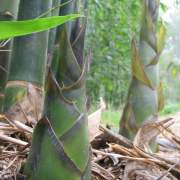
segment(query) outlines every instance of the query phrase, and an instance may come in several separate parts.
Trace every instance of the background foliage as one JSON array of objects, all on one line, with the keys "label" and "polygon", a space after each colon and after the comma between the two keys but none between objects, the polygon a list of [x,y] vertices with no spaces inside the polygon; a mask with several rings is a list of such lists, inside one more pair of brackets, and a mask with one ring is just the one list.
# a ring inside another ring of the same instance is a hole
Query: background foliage
[{"label": "background foliage", "polygon": [[87,51],[91,49],[91,67],[88,79],[87,86],[87,90],[90,100],[92,104],[96,104],[100,95],[103,97],[110,106],[118,107],[124,103],[126,99],[127,91],[128,87],[131,77],[130,65],[131,60],[131,56],[130,49],[132,36],[133,36],[138,32],[140,21],[140,11],[141,13],[140,1],[134,1],[120,0],[122,1],[112,0],[105,1],[97,0],[89,0],[89,19],[88,26],[86,47]]},{"label": "background foliage", "polygon": [[[104,97],[110,108],[104,112],[102,119],[105,123],[109,122],[109,124],[118,124],[122,108],[127,96],[127,92],[131,77],[131,40],[134,35],[138,38],[139,36],[139,32],[141,12],[141,0],[133,1],[120,0],[122,1],[112,0],[105,1],[97,0],[89,0],[89,18],[87,35],[86,48],[87,54],[91,49],[91,67],[87,83],[87,92],[93,107],[91,110],[96,110],[96,105],[98,102],[100,96]],[[165,99],[165,109],[159,114],[164,115],[178,111],[180,106],[178,102],[180,101],[179,90],[180,67],[179,58],[179,29],[177,24],[180,24],[179,17],[179,1],[173,0],[172,1],[166,0],[161,0],[160,9],[160,14],[159,18],[163,18],[167,28],[166,46],[160,60],[160,79],[162,80],[163,84]],[[111,122],[113,118],[116,122]]]}]

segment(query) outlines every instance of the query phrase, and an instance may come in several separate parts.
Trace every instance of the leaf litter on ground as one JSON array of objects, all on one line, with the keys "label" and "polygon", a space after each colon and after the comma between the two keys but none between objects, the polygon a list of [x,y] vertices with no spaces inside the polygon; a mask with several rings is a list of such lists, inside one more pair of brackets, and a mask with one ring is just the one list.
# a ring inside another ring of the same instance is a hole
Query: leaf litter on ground
[{"label": "leaf litter on ground", "polygon": [[[180,179],[180,136],[173,130],[176,122],[175,118],[167,118],[163,120],[152,119],[154,120],[152,121],[144,123],[136,135],[133,141],[121,135],[116,133],[100,124],[100,121],[93,120],[98,123],[99,129],[94,130],[93,128],[89,128],[91,134],[93,138],[91,138],[92,152],[92,159],[91,163],[92,175],[92,180],[176,180]],[[21,178],[25,178],[21,171],[29,152],[32,138],[32,131],[34,127],[34,122],[33,118],[26,117],[30,121],[19,121],[19,123],[15,123],[8,119],[6,115],[1,115],[0,126],[0,179],[4,180],[8,179],[8,180]],[[91,122],[89,122],[89,127],[95,127],[91,126]],[[156,144],[152,146],[153,143]]]}]

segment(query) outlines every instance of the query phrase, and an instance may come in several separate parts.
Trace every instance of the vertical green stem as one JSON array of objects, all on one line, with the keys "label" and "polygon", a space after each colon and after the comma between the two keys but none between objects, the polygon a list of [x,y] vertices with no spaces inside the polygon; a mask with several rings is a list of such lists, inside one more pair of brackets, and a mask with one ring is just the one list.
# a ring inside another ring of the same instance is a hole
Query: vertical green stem
[{"label": "vertical green stem", "polygon": [[19,0],[12,0],[14,1],[10,0],[0,0],[0,12],[9,12],[14,16],[12,17],[16,18],[18,12]]},{"label": "vertical green stem", "polygon": [[[0,114],[2,111],[3,107],[4,93],[4,89],[6,84],[8,71],[9,60],[10,50],[11,52],[10,45],[10,40],[5,40],[0,43],[0,78]],[[19,3],[19,0],[13,0],[13,2],[10,0],[0,0],[0,20],[7,20],[5,21],[11,20],[16,18],[17,14],[18,7]]]},{"label": "vertical green stem", "polygon": [[142,123],[147,120],[153,120],[158,112],[158,98],[159,76],[159,69],[158,65],[159,57],[161,52],[158,50],[157,31],[157,22],[159,6],[159,1],[155,0],[143,0],[143,8],[142,25],[141,29],[139,45],[136,44],[135,40],[133,40],[132,45],[132,81],[129,90],[128,94],[127,103],[124,109],[120,124],[120,132],[127,135],[131,132],[135,133]]},{"label": "vertical green stem", "polygon": [[[55,29],[51,29],[49,34],[48,49],[48,53],[51,54],[52,54],[53,50],[54,52],[54,47],[55,43],[56,33],[57,32],[56,29],[58,28],[53,28]],[[57,7],[61,2],[61,0],[52,0],[52,8],[55,7]],[[56,9],[52,11],[51,16],[55,16],[59,15],[59,9],[61,8],[56,8]]]},{"label": "vertical green stem", "polygon": [[[57,63],[59,54],[59,49],[57,48],[58,44],[56,41],[57,31],[58,28],[53,28],[55,29],[51,29],[49,33],[48,46],[48,63],[47,67],[48,69],[51,65],[52,61],[52,59],[54,59],[53,61],[56,61]],[[61,4],[61,0],[53,0],[52,3],[52,8],[59,6]],[[55,16],[59,15],[60,8],[56,8],[56,9],[52,11],[51,16]],[[56,69],[55,67],[54,69]]]},{"label": "vertical green stem", "polygon": [[[85,91],[85,80],[87,63],[83,57],[83,49],[85,30],[85,25],[84,20],[80,19],[62,26],[58,29],[59,37],[59,62],[51,62],[56,64],[55,69],[49,71],[48,87],[45,102],[44,112],[45,116],[38,124],[35,130],[33,140],[32,147],[25,170],[25,173],[28,175],[29,179],[42,179],[46,180],[50,179],[69,180],[90,180],[89,150],[88,129],[86,108],[85,104],[86,100]],[[73,1],[61,9],[60,12],[64,15],[76,12],[78,5],[78,1]]]},{"label": "vertical green stem", "polygon": [[[7,114],[8,118],[11,118],[12,114],[14,119],[16,118],[20,112],[16,110],[19,109],[15,106],[21,104],[21,106],[25,106],[24,103],[27,104],[26,102],[29,101],[29,106],[35,106],[32,102],[33,97],[29,96],[33,90],[38,94],[40,94],[39,99],[39,107],[42,100],[42,94],[44,83],[45,76],[46,72],[47,56],[48,41],[48,37],[49,31],[44,31],[46,32],[34,33],[35,34],[15,38],[12,49],[12,53],[9,72],[7,85],[6,86],[5,99],[4,110]],[[50,8],[52,4],[51,0],[21,0],[19,7],[18,20],[22,20],[31,19],[35,18],[39,16]],[[25,113],[28,109],[24,109]]]}]

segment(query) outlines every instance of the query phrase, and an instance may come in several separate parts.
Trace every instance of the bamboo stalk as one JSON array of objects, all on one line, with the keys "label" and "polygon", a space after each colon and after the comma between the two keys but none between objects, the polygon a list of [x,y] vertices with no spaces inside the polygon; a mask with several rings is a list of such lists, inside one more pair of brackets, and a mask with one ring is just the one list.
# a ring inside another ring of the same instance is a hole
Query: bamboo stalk
[{"label": "bamboo stalk", "polygon": [[[142,122],[152,120],[156,118],[154,118],[158,113],[159,108],[157,104],[163,104],[158,102],[158,98],[162,99],[158,94],[158,89],[160,85],[159,78],[159,64],[158,66],[159,57],[162,51],[162,46],[160,51],[159,48],[159,44],[157,34],[157,24],[159,5],[159,0],[143,0],[143,6],[142,25],[140,35],[140,40],[138,45],[134,39],[132,42],[132,80],[129,89],[126,105],[123,112],[120,123],[120,132],[129,137],[131,131],[131,135],[137,132],[138,128],[141,126]],[[160,45],[164,41],[161,39]],[[161,35],[164,36],[164,34]]]},{"label": "bamboo stalk", "polygon": [[[26,167],[25,173],[32,179],[62,179],[81,180],[79,179],[87,180],[91,179],[90,175],[89,156],[88,124],[87,119],[85,101],[86,103],[85,88],[85,80],[87,63],[83,57],[83,51],[85,28],[85,23],[79,19],[71,23],[61,26],[58,31],[59,35],[59,54],[58,63],[53,61],[55,69],[49,71],[48,87],[45,102],[44,112],[45,117],[41,119],[36,128],[34,133],[32,146]],[[73,13],[77,11],[78,1],[73,1],[60,9],[61,15],[65,15],[69,13]],[[66,2],[68,0],[64,0],[62,3]]]},{"label": "bamboo stalk", "polygon": [[[10,44],[10,40],[6,40],[1,42],[0,43],[0,79],[0,112],[2,112],[3,106],[4,94],[4,90],[7,79],[8,70],[9,60],[9,56],[11,51]],[[13,0],[13,3],[12,0],[0,0],[0,20],[11,20],[16,18],[17,14],[18,6],[19,4],[19,0]]]},{"label": "bamboo stalk", "polygon": [[[55,41],[56,35],[56,29],[58,28],[53,28],[55,29],[51,29],[49,34],[48,47],[48,53],[51,57],[52,59],[52,54],[54,50]],[[56,7],[60,4],[61,0],[52,0],[52,8],[55,7]],[[51,16],[55,16],[59,15],[59,9],[61,8],[57,8],[51,12]]]},{"label": "bamboo stalk", "polygon": [[[4,111],[6,112],[9,119],[12,118],[13,113],[13,119],[19,120],[16,116],[23,112],[17,110],[19,105],[23,104],[22,107],[25,106],[23,103],[29,104],[27,108],[31,106],[35,109],[31,110],[37,120],[41,109],[43,98],[43,94],[45,75],[46,73],[47,55],[48,37],[49,31],[44,32],[36,33],[29,35],[15,38],[12,49],[12,53],[9,72],[7,86],[6,84],[5,95]],[[18,20],[32,19],[39,16],[50,8],[52,4],[51,0],[24,0],[20,1],[18,17]],[[28,111],[27,109],[23,109],[24,112]],[[31,93],[34,92],[34,94]]]}]

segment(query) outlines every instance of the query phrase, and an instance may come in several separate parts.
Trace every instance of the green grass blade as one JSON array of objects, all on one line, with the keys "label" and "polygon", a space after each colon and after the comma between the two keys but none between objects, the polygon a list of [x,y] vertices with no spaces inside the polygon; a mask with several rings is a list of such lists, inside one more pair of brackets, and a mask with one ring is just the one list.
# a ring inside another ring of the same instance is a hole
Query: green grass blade
[{"label": "green grass blade", "polygon": [[21,21],[12,21],[14,22],[6,21],[1,21],[0,24],[0,29],[1,29],[0,33],[0,37],[1,41],[3,39],[13,38],[13,37],[25,35],[33,33],[47,30],[51,28],[53,28],[66,22],[82,16],[78,14],[70,14],[72,15],[62,16],[58,16],[43,18],[29,20]]}]

